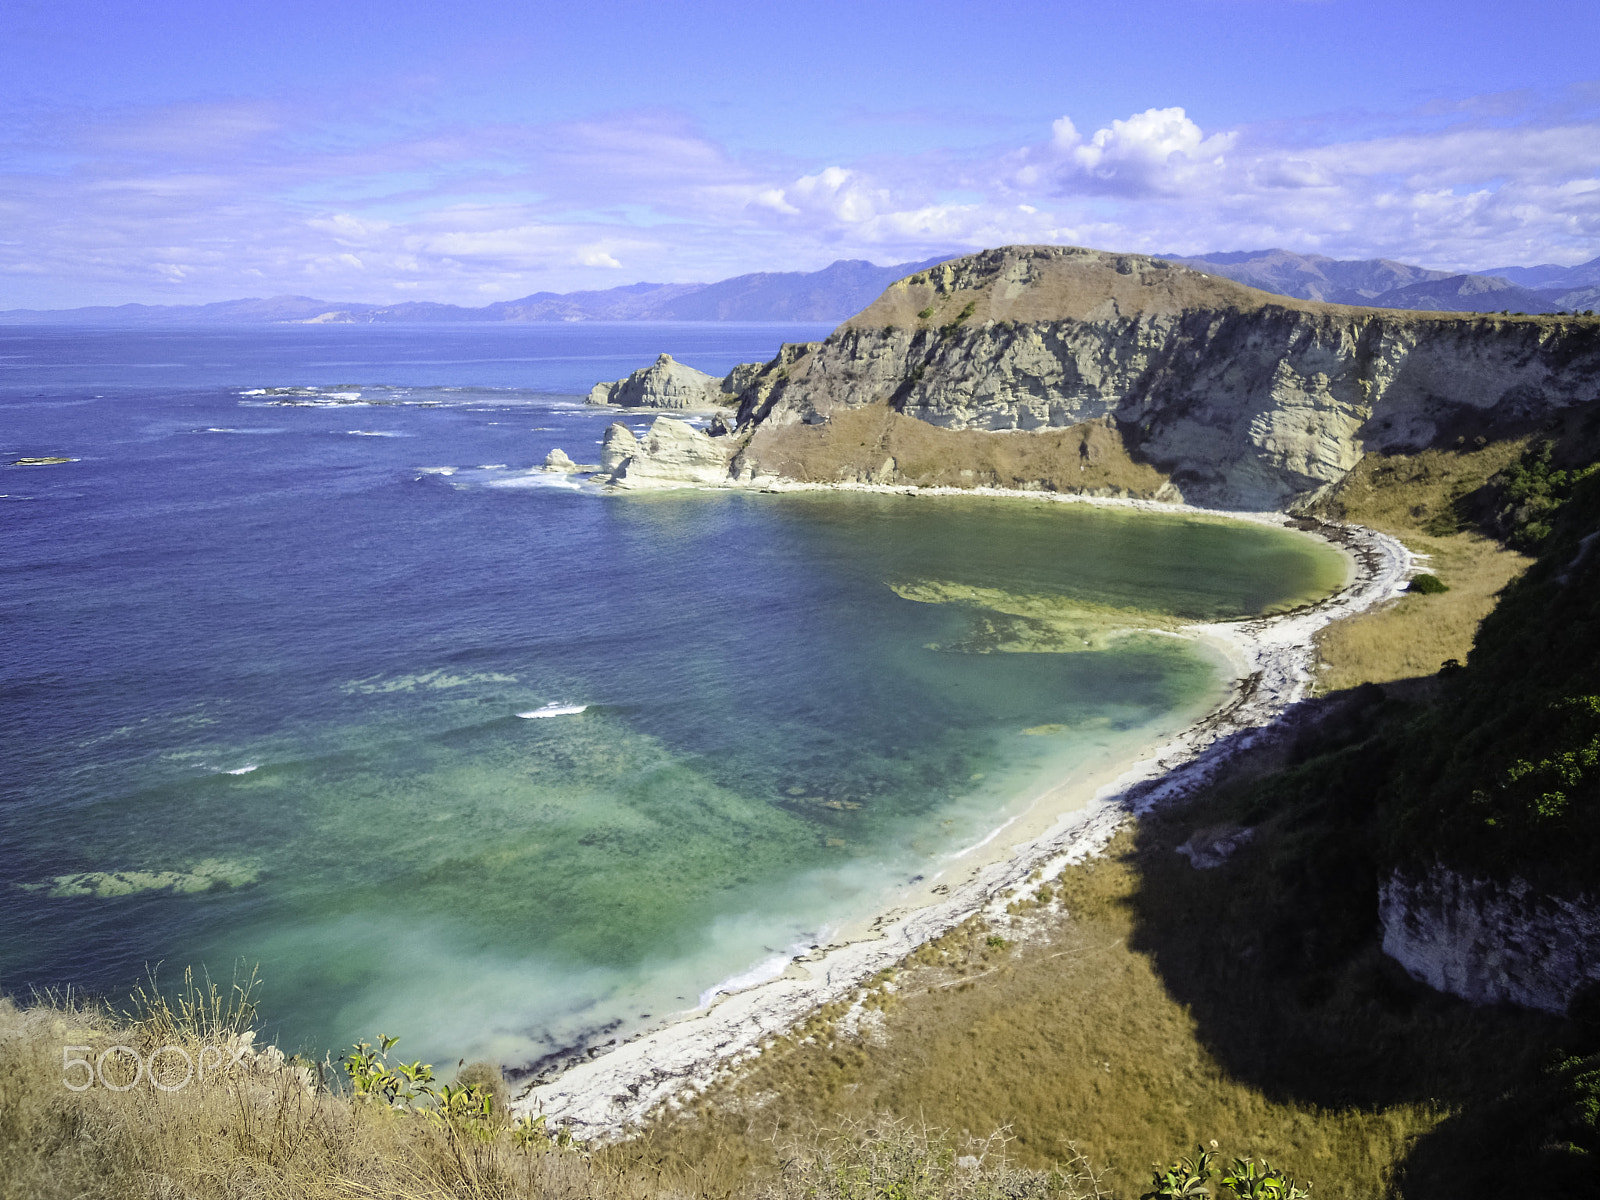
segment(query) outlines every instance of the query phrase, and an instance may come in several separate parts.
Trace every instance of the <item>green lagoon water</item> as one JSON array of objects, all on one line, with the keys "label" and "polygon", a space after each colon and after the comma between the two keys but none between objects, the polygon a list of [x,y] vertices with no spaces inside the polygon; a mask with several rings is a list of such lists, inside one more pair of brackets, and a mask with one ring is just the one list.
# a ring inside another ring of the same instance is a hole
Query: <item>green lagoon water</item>
[{"label": "green lagoon water", "polygon": [[[15,420],[72,421],[73,474],[6,478],[10,530],[4,591],[8,789],[0,813],[0,881],[11,917],[0,930],[0,983],[127,988],[148,964],[261,964],[268,1032],[316,1054],[380,1032],[402,1035],[403,1052],[439,1061],[490,1055],[518,1067],[633,1032],[781,968],[788,958],[949,870],[1049,782],[1182,727],[1221,697],[1219,666],[1193,644],[1137,626],[1248,615],[1322,596],[1345,581],[1345,558],[1309,537],[1265,527],[1045,502],[834,494],[677,493],[603,497],[525,470],[558,444],[580,459],[607,421],[562,397],[506,387],[443,388],[429,381],[363,393],[375,407],[265,405],[213,384],[141,394],[67,382],[37,398],[5,394]],[[582,710],[526,718],[547,705]]]}]

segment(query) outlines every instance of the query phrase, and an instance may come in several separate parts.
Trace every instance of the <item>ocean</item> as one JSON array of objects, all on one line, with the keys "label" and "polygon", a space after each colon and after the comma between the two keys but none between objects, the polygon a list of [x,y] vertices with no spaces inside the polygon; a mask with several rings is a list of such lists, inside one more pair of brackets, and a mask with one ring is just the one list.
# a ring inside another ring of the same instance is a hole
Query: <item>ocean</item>
[{"label": "ocean", "polygon": [[273,326],[158,330],[0,328],[0,702],[0,990],[70,986],[120,998],[150,970],[170,984],[191,964],[221,979],[259,965],[265,1034],[317,1057],[381,1032],[399,1036],[406,1058],[490,1058],[527,1070],[648,1027],[763,977],[958,864],[1056,779],[1122,758],[1195,719],[1225,692],[1219,663],[1165,626],[1260,613],[1323,595],[1344,581],[1343,557],[1306,537],[1267,527],[1028,500],[692,491],[613,496],[534,469],[553,447],[591,463],[615,415],[583,406],[588,387],[650,363],[660,351],[715,374],[828,332],[818,326],[576,324],[504,326]]}]

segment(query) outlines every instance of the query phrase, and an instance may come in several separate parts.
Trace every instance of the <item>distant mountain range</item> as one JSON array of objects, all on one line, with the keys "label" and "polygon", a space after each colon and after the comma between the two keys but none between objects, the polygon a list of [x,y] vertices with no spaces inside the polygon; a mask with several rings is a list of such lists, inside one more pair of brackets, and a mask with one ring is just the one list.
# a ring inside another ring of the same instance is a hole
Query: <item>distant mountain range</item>
[{"label": "distant mountain range", "polygon": [[840,322],[869,305],[890,283],[952,257],[940,256],[922,261],[879,266],[863,260],[840,260],[816,272],[752,273],[713,283],[662,284],[638,283],[600,291],[544,292],[474,308],[426,302],[379,305],[290,296],[177,306],[126,305],[54,310],[0,310],[0,324],[63,324],[172,325],[240,323],[422,323],[449,322],[644,321]]},{"label": "distant mountain range", "polygon": [[1600,308],[1600,257],[1578,266],[1505,267],[1469,274],[1432,270],[1384,259],[1344,260],[1277,249],[1187,256],[1167,255],[1157,256],[1277,294],[1325,302],[1422,311],[1448,311],[1549,313]]},{"label": "distant mountain range", "polygon": [[[57,310],[0,310],[0,324],[180,325],[262,323],[422,323],[451,322],[646,321],[840,322],[868,306],[890,283],[955,256],[949,255],[880,267],[863,260],[840,260],[819,271],[751,273],[712,283],[638,283],[600,291],[544,292],[475,308],[425,302],[380,305],[289,296],[235,300],[202,305],[120,305]],[[1156,256],[1274,293],[1317,301],[1411,310],[1546,313],[1600,309],[1600,257],[1578,266],[1503,267],[1472,275],[1432,270],[1384,259],[1344,260],[1279,250]]]}]

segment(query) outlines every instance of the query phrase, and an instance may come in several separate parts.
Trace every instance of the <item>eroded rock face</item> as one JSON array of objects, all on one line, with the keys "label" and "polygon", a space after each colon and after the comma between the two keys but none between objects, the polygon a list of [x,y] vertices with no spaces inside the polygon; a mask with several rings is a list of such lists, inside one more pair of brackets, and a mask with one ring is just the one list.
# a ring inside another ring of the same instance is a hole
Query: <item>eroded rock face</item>
[{"label": "eroded rock face", "polygon": [[635,371],[623,380],[595,384],[587,399],[588,403],[635,407],[693,410],[703,410],[729,403],[722,390],[723,380],[677,362],[670,355],[662,353],[652,366]]},{"label": "eroded rock face", "polygon": [[577,464],[561,449],[557,448],[551,450],[547,455],[542,468],[547,471],[570,473],[575,472],[578,468]]},{"label": "eroded rock face", "polygon": [[1425,446],[1468,413],[1513,420],[1600,397],[1600,320],[1393,312],[1293,300],[1149,258],[1062,247],[1019,247],[987,251],[910,276],[819,344],[787,347],[748,382],[740,396],[740,427],[825,421],[839,412],[875,403],[944,428],[1000,431],[1067,427],[1109,416],[1136,437],[1140,454],[1172,478],[1192,502],[1265,509],[1280,508],[1340,480],[1367,450],[1396,451]]},{"label": "eroded rock face", "polygon": [[1576,990],[1600,979],[1600,903],[1593,897],[1564,898],[1539,893],[1521,879],[1506,885],[1469,878],[1440,866],[1419,877],[1396,872],[1379,889],[1379,913],[1384,932],[1383,950],[1422,983],[1477,1004],[1510,1004],[1557,1013],[1564,1013]]},{"label": "eroded rock face", "polygon": [[622,470],[638,451],[638,441],[628,427],[620,423],[613,423],[607,429],[602,438],[601,470],[604,474],[613,475]]},{"label": "eroded rock face", "polygon": [[636,438],[626,426],[614,423],[607,429],[602,446],[602,470],[609,478],[603,481],[621,487],[656,487],[686,484],[725,484],[729,482],[729,457],[727,439],[715,439],[684,422],[663,416],[657,418],[643,436]]}]

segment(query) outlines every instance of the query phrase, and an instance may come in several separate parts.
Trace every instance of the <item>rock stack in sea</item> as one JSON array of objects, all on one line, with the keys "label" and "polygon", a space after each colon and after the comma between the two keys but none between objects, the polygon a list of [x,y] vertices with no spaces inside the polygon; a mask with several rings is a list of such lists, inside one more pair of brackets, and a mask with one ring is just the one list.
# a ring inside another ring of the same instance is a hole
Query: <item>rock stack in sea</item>
[{"label": "rock stack in sea", "polygon": [[[663,352],[650,367],[639,369],[622,380],[596,383],[586,401],[591,404],[638,408],[652,408],[686,410],[704,410],[719,407],[730,407],[735,396],[724,393],[724,380],[678,362]],[[742,364],[727,379],[736,384],[758,364]],[[745,375],[735,378],[743,368]]]}]

